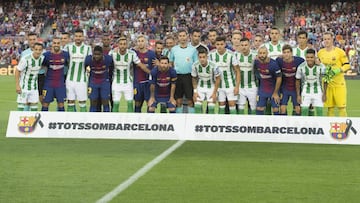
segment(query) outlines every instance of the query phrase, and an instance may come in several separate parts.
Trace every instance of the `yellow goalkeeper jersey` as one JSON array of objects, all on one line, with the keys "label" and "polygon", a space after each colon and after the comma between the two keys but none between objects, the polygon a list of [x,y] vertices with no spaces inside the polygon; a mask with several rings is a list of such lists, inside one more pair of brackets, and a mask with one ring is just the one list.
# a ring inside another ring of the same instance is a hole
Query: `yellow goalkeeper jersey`
[{"label": "yellow goalkeeper jersey", "polygon": [[335,48],[330,51],[328,51],[324,48],[320,49],[318,53],[318,56],[320,60],[326,67],[330,66],[332,68],[341,68],[342,72],[338,74],[333,77],[331,82],[328,85],[328,87],[346,87],[345,79],[344,76],[344,72],[350,69],[349,61],[346,55],[345,51],[337,47],[333,47]]}]

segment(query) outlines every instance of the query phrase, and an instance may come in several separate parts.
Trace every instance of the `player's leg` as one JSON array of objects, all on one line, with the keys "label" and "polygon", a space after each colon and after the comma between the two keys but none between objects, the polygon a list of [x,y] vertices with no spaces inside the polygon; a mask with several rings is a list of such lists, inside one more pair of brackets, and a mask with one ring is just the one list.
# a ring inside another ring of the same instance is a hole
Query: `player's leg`
[{"label": "player's leg", "polygon": [[345,87],[338,87],[336,88],[335,89],[335,93],[336,97],[334,97],[335,102],[335,106],[339,107],[338,108],[340,118],[341,117],[346,117],[347,115],[346,106],[347,98],[347,92]]},{"label": "player's leg", "polygon": [[254,87],[256,88],[251,88],[247,89],[247,96],[250,108],[249,110],[248,108],[248,114],[255,115],[256,113],[257,98],[257,94],[258,88]]},{"label": "player's leg", "polygon": [[155,110],[158,104],[157,98],[155,98],[155,100],[152,105],[148,107],[148,111],[146,112],[151,113],[155,113]]},{"label": "player's leg", "polygon": [[176,113],[176,106],[170,102],[168,102],[170,101],[166,102],[166,106],[170,114],[171,113]]},{"label": "player's leg", "polygon": [[280,115],[287,115],[287,106],[290,96],[288,93],[289,92],[283,92],[282,95],[280,102]]},{"label": "player's leg", "polygon": [[290,93],[293,106],[293,110],[294,110],[292,115],[295,116],[293,115],[297,116],[300,116],[301,114],[300,104],[298,103],[296,98],[297,98],[296,92],[294,91]]},{"label": "player's leg", "polygon": [[309,116],[309,106],[312,102],[312,96],[310,94],[302,93],[301,96],[301,116]]},{"label": "player's leg", "polygon": [[52,102],[55,95],[54,88],[46,87],[44,87],[42,91],[42,95],[43,101],[41,107],[42,105],[41,111],[48,111],[49,107],[49,104]]},{"label": "player's leg", "polygon": [[88,92],[89,97],[90,101],[90,112],[96,112],[98,111],[97,106],[98,108],[98,99],[100,96],[100,89],[98,85],[96,85],[89,83]]},{"label": "player's leg", "polygon": [[188,74],[184,75],[183,88],[184,86],[184,94],[187,100],[188,113],[195,113],[193,97],[193,93],[192,78],[191,74]]},{"label": "player's leg", "polygon": [[280,107],[278,103],[277,104],[273,98],[271,98],[271,102],[273,115],[280,115]]},{"label": "player's leg", "polygon": [[243,87],[243,89],[241,89],[236,103],[237,103],[237,114],[244,114],[245,112],[245,106],[247,98],[246,97],[246,91]]},{"label": "player's leg", "polygon": [[182,75],[178,75],[177,78],[175,90],[175,95],[174,95],[176,102],[176,113],[183,113],[183,105],[182,107],[183,101],[183,97],[185,93],[184,92],[183,81],[183,77]]},{"label": "player's leg", "polygon": [[27,102],[26,99],[27,101],[27,91],[26,93],[23,89],[20,94],[17,95],[17,111],[25,111],[25,107]]},{"label": "player's leg", "polygon": [[272,105],[271,104],[271,100],[269,99],[266,104],[265,115],[272,115],[271,107]]},{"label": "player's leg", "polygon": [[313,105],[312,106],[314,107],[316,114],[316,116],[323,116],[323,107],[324,105],[322,99],[322,93],[311,96],[313,97],[312,102]]},{"label": "player's leg", "polygon": [[118,86],[113,84],[112,87],[112,97],[113,103],[112,112],[119,112],[119,109],[121,97],[121,92]]},{"label": "player's leg", "polygon": [[38,84],[38,91],[39,97],[39,101],[42,105],[43,99],[43,97],[42,92],[44,87],[45,79],[45,74],[38,74],[38,80],[37,78],[38,82],[37,80]]},{"label": "player's leg", "polygon": [[265,115],[265,111],[268,99],[269,98],[264,96],[258,95],[257,98],[256,113],[256,115]]},{"label": "player's leg", "polygon": [[110,112],[109,100],[110,96],[110,83],[108,82],[104,82],[101,86],[100,90],[100,94],[101,102],[103,108],[103,112]]},{"label": "player's leg", "polygon": [[219,110],[218,114],[225,114],[226,97],[226,94],[225,89],[221,88],[218,92],[219,92],[218,98],[219,104]]},{"label": "player's leg", "polygon": [[144,92],[143,87],[141,83],[138,83],[134,84],[134,94],[135,108],[135,112],[137,113],[141,113],[142,106],[144,101]]},{"label": "player's leg", "polygon": [[55,88],[55,96],[57,100],[57,111],[61,111],[61,112],[65,111],[64,103],[66,98],[66,91],[65,87],[61,87],[59,88]]},{"label": "player's leg", "polygon": [[78,82],[77,86],[76,90],[75,88],[77,98],[79,102],[80,112],[86,112],[87,110],[86,104],[87,98],[87,84],[84,82]]},{"label": "player's leg", "polygon": [[238,96],[239,95],[234,95],[234,88],[229,88],[231,89],[227,89],[226,94],[227,99],[228,99],[229,108],[229,112],[230,114],[234,114],[238,113],[236,111],[236,103]]},{"label": "player's leg", "polygon": [[38,111],[38,109],[39,95],[38,90],[33,90],[29,92],[28,98],[28,102],[30,105],[30,111]]},{"label": "player's leg", "polygon": [[335,116],[335,99],[336,95],[333,93],[335,93],[335,89],[330,87],[327,87],[326,96],[326,100],[324,106],[327,107],[327,116]]},{"label": "player's leg", "polygon": [[198,88],[198,97],[194,101],[195,113],[203,113],[203,103],[207,95],[206,93],[207,93],[204,89]]},{"label": "player's leg", "polygon": [[75,112],[75,98],[76,100],[75,87],[74,82],[70,81],[66,81],[66,87],[68,104],[67,111],[70,112]]},{"label": "player's leg", "polygon": [[134,99],[133,101],[134,95],[134,89],[132,84],[127,84],[124,88],[123,94],[124,92],[124,97],[127,103],[127,112],[132,113],[134,112]]},{"label": "player's leg", "polygon": [[314,116],[315,114],[315,109],[312,104],[311,104],[308,109],[309,111],[308,115],[309,113],[309,116]]}]

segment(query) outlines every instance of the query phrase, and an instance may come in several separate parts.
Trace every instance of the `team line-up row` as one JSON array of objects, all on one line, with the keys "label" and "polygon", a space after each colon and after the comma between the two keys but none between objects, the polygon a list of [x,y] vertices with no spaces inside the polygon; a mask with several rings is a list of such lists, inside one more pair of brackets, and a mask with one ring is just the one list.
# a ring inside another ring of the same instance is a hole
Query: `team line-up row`
[{"label": "team line-up row", "polygon": [[[75,101],[77,100],[81,112],[87,111],[86,102],[89,97],[91,112],[103,111],[108,113],[111,104],[111,111],[118,112],[122,95],[126,99],[128,112],[141,112],[142,104],[146,102],[148,112],[154,112],[159,103],[162,108],[167,108],[170,113],[183,113],[183,97],[187,100],[188,112],[244,114],[247,105],[249,114],[264,115],[267,104],[271,104],[273,115],[287,115],[287,103],[291,99],[294,109],[293,115],[309,115],[310,109],[314,109],[317,115],[321,117],[324,103],[329,116],[334,116],[336,106],[340,116],[346,116],[346,87],[344,72],[351,67],[344,51],[334,46],[334,35],[330,32],[323,33],[323,48],[317,52],[307,44],[307,33],[301,30],[297,35],[298,46],[294,48],[280,41],[280,29],[272,28],[270,34],[271,41],[258,45],[253,49],[256,39],[253,44],[250,39],[242,38],[240,32],[234,31],[232,35],[232,48],[226,44],[226,38],[209,32],[210,45],[203,45],[200,41],[201,31],[194,28],[190,36],[186,30],[179,30],[177,34],[177,46],[173,37],[166,39],[167,49],[160,40],[156,42],[154,51],[148,49],[146,36],[138,35],[135,49],[129,49],[127,37],[119,37],[116,48],[110,48],[108,38],[104,36],[102,46],[91,47],[85,44],[83,30],[76,30],[73,37],[74,42],[61,46],[61,38],[53,37],[51,51],[44,52],[43,44],[29,39],[30,47],[21,58],[15,73],[18,110],[29,110],[37,111],[37,105],[40,99],[43,111],[48,111],[49,105],[56,98],[59,112],[65,110],[64,103],[67,99],[67,111],[75,111]],[[168,40],[173,41],[170,47]],[[215,111],[217,102],[219,109]]]}]

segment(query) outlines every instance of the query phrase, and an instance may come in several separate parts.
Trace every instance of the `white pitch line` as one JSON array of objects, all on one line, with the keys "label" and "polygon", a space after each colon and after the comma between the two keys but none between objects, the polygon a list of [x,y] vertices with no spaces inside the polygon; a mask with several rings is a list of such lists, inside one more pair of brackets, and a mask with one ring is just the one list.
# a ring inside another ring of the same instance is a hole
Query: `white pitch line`
[{"label": "white pitch line", "polygon": [[186,141],[184,140],[180,140],[177,142],[162,153],[151,161],[149,162],[140,169],[125,181],[120,184],[110,192],[105,195],[100,199],[95,202],[97,203],[106,203],[110,201],[130,186],[135,182],[142,176],[152,169],[153,167],[159,163],[174,151],[179,147]]}]

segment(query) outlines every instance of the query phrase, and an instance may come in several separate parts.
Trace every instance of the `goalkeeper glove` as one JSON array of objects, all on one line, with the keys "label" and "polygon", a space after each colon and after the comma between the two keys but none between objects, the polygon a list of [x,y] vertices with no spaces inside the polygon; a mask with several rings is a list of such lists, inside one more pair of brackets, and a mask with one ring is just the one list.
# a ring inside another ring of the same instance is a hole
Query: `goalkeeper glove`
[{"label": "goalkeeper glove", "polygon": [[336,75],[340,73],[341,71],[341,69],[339,68],[332,68],[331,71],[333,75]]}]

